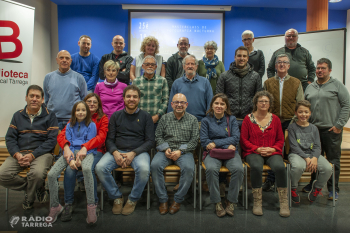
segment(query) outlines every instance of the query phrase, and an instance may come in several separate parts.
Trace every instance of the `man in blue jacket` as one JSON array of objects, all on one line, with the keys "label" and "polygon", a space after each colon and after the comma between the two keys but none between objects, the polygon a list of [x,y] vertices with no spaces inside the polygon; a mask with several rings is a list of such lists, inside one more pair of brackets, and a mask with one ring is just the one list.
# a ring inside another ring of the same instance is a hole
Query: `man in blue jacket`
[{"label": "man in blue jacket", "polygon": [[[58,123],[55,114],[47,109],[44,103],[44,93],[42,88],[36,85],[32,85],[27,88],[26,100],[27,104],[24,109],[18,111],[14,114],[5,138],[7,149],[10,155],[0,167],[0,185],[18,191],[24,190],[25,194],[25,199],[22,205],[23,209],[30,209],[34,207],[35,195],[40,203],[44,203],[47,199],[47,193],[44,186],[47,173],[53,162],[53,151],[57,142],[56,138],[58,134]],[[29,166],[30,170],[26,177],[19,176],[18,173],[22,171]]]}]

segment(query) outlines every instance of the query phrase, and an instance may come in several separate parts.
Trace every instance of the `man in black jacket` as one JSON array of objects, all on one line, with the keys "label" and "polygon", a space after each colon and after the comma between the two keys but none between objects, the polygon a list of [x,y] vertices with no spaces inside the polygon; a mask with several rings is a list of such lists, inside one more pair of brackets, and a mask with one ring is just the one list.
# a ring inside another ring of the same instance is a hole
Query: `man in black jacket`
[{"label": "man in black jacket", "polygon": [[[26,98],[27,106],[23,109],[18,111],[14,114],[5,138],[8,152],[11,156],[7,158],[0,168],[0,185],[18,191],[25,190],[25,199],[22,205],[23,209],[32,209],[36,195],[40,203],[44,203],[48,196],[44,186],[47,172],[52,164],[54,158],[52,153],[57,143],[58,127],[57,119],[54,113],[48,111],[44,103],[44,93],[42,88],[36,85],[32,85],[27,88]],[[30,166],[30,170],[26,177],[19,176],[18,173]]]},{"label": "man in black jacket", "polygon": [[103,80],[105,79],[104,72],[104,68],[103,70],[104,65],[108,60],[112,60],[118,63],[120,67],[120,71],[117,76],[118,81],[122,82],[128,85],[130,84],[130,77],[129,79],[130,68],[133,58],[126,53],[128,52],[123,51],[125,44],[124,39],[121,35],[117,35],[113,38],[112,45],[114,49],[111,53],[103,55],[100,61],[99,66],[99,78]]}]

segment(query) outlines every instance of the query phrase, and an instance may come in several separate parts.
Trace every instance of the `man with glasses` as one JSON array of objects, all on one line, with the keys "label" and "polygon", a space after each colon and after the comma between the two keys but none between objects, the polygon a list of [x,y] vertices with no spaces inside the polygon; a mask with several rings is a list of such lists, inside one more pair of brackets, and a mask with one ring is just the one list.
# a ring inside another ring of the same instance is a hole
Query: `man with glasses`
[{"label": "man with glasses", "polygon": [[[151,165],[152,178],[155,184],[155,189],[160,202],[159,209],[160,214],[163,215],[167,213],[174,214],[178,212],[186,194],[191,185],[193,178],[195,164],[192,152],[197,146],[199,135],[197,120],[194,116],[185,111],[189,104],[184,94],[177,93],[173,96],[171,104],[173,111],[163,116],[160,120],[156,132],[156,140],[158,152],[153,159]],[[175,193],[172,205],[168,209],[168,197],[163,172],[165,167],[174,163],[180,167],[181,173],[178,191]]]},{"label": "man with glasses", "polygon": [[[189,102],[189,106],[187,112],[195,116],[199,122],[206,116],[206,112],[210,109],[210,103],[213,97],[212,87],[208,79],[200,76],[196,73],[198,66],[198,61],[194,55],[187,55],[182,61],[183,67],[185,74],[180,78],[175,81],[172,86],[169,98],[171,100],[175,94],[180,93],[184,94],[187,98]],[[172,106],[169,100],[168,108],[168,112],[172,112]]]},{"label": "man with glasses", "polygon": [[308,50],[301,46],[298,42],[298,31],[294,29],[288,29],[285,34],[285,46],[275,51],[272,56],[267,69],[267,74],[268,78],[275,77],[275,65],[276,59],[279,54],[287,54],[290,60],[290,67],[289,74],[294,77],[298,78],[301,82],[303,87],[303,92],[309,84],[314,81],[316,69],[313,60],[312,62],[312,57]]},{"label": "man with glasses", "polygon": [[178,52],[174,53],[167,61],[166,68],[166,78],[168,83],[169,91],[171,90],[174,81],[182,76],[184,71],[183,70],[182,62],[184,58],[188,55],[189,55],[188,50],[190,48],[189,39],[185,37],[180,37],[177,45],[178,49]]},{"label": "man with glasses", "polygon": [[253,45],[255,38],[254,40],[254,35],[252,31],[248,30],[247,30],[242,33],[242,41],[244,45],[248,50],[249,56],[248,62],[251,64],[252,64],[254,71],[256,71],[259,75],[262,78],[265,72],[265,59],[262,50],[256,49]]},{"label": "man with glasses", "polygon": [[147,56],[143,59],[143,63],[142,67],[144,71],[143,75],[134,79],[133,84],[139,88],[141,92],[141,97],[139,105],[140,109],[141,109],[149,113],[152,117],[153,122],[156,127],[161,116],[165,114],[167,110],[167,106],[169,98],[169,93],[168,86],[167,82],[165,78],[154,73],[157,67],[156,61],[153,56]]}]

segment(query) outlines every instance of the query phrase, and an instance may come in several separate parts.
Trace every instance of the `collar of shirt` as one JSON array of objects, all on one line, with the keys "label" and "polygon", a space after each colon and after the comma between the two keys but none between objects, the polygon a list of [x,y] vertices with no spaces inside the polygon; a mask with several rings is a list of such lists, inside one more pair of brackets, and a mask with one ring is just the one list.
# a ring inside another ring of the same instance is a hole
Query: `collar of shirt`
[{"label": "collar of shirt", "polygon": [[134,113],[130,114],[126,111],[126,108],[122,109],[124,110],[124,112],[130,115],[132,115],[138,113],[140,110],[140,108],[137,108],[137,109]]},{"label": "collar of shirt", "polygon": [[174,119],[179,121],[183,119],[185,117],[186,113],[185,111],[185,114],[178,120],[173,110],[173,115]]},{"label": "collar of shirt", "polygon": [[26,112],[29,117],[32,123],[34,119],[34,118],[40,115],[42,111],[42,107],[40,107],[39,111],[35,114],[33,115],[29,114],[28,110],[26,107]]},{"label": "collar of shirt", "polygon": [[197,72],[194,77],[191,79],[193,80],[191,80],[187,78],[186,74],[183,75],[184,81],[187,82],[191,82],[198,81],[198,76],[199,76]]},{"label": "collar of shirt", "polygon": [[143,73],[143,78],[148,81],[152,81],[156,80],[156,74],[154,74],[154,76],[150,79],[148,79]]}]

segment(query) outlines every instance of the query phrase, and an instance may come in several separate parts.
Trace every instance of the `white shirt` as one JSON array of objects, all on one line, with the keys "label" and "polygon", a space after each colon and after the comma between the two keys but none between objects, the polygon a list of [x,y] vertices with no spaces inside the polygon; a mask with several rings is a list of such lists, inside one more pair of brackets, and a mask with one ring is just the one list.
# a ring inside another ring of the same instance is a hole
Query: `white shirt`
[{"label": "white shirt", "polygon": [[283,88],[284,82],[286,76],[285,76],[282,78],[279,77],[279,85],[280,91],[279,89],[280,95],[280,107],[282,104]]}]

